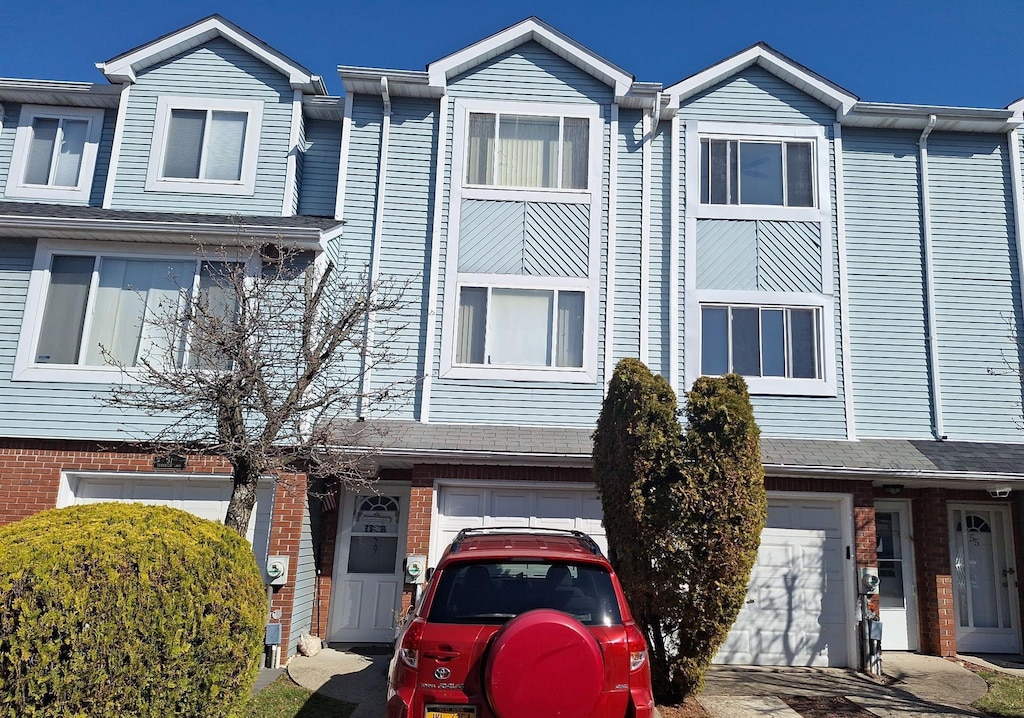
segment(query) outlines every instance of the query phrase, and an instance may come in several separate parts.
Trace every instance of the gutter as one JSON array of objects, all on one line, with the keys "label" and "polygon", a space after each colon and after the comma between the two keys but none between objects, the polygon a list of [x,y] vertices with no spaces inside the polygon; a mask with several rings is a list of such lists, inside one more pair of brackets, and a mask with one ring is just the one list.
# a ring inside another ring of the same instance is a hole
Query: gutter
[{"label": "gutter", "polygon": [[931,374],[930,384],[933,416],[933,433],[936,439],[943,440],[947,438],[944,429],[942,403],[941,378],[938,350],[935,310],[934,279],[934,268],[931,219],[927,140],[937,122],[936,114],[931,114],[919,140],[920,207],[922,226],[922,241],[924,260],[924,278],[926,298],[927,344],[929,366]]}]

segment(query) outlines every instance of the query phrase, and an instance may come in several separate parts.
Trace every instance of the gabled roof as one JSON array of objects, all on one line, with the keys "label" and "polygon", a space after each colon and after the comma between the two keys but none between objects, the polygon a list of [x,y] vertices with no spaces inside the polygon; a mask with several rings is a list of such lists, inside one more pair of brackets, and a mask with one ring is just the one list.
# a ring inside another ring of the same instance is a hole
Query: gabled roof
[{"label": "gabled roof", "polygon": [[760,42],[671,86],[664,91],[670,96],[670,108],[678,108],[681,102],[721,82],[753,65],[759,66],[828,106],[844,114],[849,111],[858,100],[857,96],[798,63],[764,43]]},{"label": "gabled roof", "polygon": [[321,78],[233,23],[215,14],[96,65],[112,83],[135,82],[137,72],[169,58],[196,47],[216,37],[224,38],[288,77],[293,88],[312,94],[326,95],[326,88]]},{"label": "gabled roof", "polygon": [[529,41],[534,41],[613,88],[617,98],[625,96],[632,84],[633,76],[537,18],[530,17],[489,37],[431,63],[427,67],[430,85],[444,89],[448,79]]}]

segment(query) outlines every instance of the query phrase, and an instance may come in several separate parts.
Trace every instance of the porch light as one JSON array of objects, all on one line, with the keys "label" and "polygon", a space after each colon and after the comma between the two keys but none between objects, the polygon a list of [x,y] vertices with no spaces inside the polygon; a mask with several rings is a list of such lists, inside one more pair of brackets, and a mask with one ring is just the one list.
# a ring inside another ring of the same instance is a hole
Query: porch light
[{"label": "porch light", "polygon": [[992,498],[1007,498],[1011,492],[1011,488],[1007,487],[1000,487],[987,490],[989,494]]},{"label": "porch light", "polygon": [[899,495],[902,493],[904,486],[901,484],[886,484],[881,487],[886,493],[895,496]]}]

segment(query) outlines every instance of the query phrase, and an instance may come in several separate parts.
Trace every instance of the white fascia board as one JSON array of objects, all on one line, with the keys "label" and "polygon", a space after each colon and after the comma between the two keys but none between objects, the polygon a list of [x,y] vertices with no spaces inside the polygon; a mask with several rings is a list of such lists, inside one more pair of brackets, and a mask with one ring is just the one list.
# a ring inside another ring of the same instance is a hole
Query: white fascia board
[{"label": "white fascia board", "polygon": [[29,104],[57,104],[69,106],[117,108],[122,86],[116,85],[46,80],[33,80],[13,78],[0,78],[0,102],[7,101]]},{"label": "white fascia board", "polygon": [[166,242],[190,242],[204,238],[216,238],[220,242],[227,244],[239,243],[252,237],[271,237],[275,242],[289,243],[304,249],[319,249],[322,230],[318,228],[245,225],[232,225],[163,221],[42,217],[35,217],[0,214],[0,236],[31,236],[39,238],[65,238],[72,236],[90,239],[96,238],[126,241],[138,241],[142,235]]},{"label": "white fascia board", "polygon": [[841,90],[795,63],[762,45],[755,45],[667,88],[665,92],[669,98],[668,110],[678,109],[681,102],[719,83],[752,65],[756,64],[843,114],[847,113],[858,101],[857,97]]},{"label": "white fascia board", "polygon": [[201,21],[107,62],[96,63],[96,67],[114,83],[136,82],[136,72],[198,46],[218,36],[224,38],[288,77],[292,87],[311,94],[327,95],[322,78],[311,74],[282,55],[257,42],[221,18],[214,16]]},{"label": "white fascia board", "polygon": [[624,97],[632,85],[634,77],[536,18],[529,18],[459,51],[429,64],[427,70],[431,87],[446,88],[448,79],[513,48],[533,40],[613,88],[617,98]]}]

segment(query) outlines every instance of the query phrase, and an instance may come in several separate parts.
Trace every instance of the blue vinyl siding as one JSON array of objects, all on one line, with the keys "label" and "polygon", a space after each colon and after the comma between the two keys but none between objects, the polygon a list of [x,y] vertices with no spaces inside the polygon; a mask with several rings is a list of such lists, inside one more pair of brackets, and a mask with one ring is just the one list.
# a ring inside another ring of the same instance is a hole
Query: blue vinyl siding
[{"label": "blue vinyl siding", "polygon": [[724,121],[830,125],[835,119],[835,111],[759,66],[751,66],[697,95],[684,101],[679,116],[689,119]]},{"label": "blue vinyl siding", "polygon": [[339,168],[341,133],[341,123],[333,121],[305,119],[305,151],[302,156],[302,169],[298,209],[300,215],[326,216],[334,217],[335,212]]},{"label": "blue vinyl siding", "polygon": [[[256,215],[280,215],[284,200],[284,189],[290,138],[293,92],[286,77],[224,39],[218,38],[143,71],[131,90],[125,122],[113,203],[115,209],[247,214]],[[158,100],[161,95],[259,100],[264,102],[255,193],[252,197],[176,192],[146,192],[145,187]]]},{"label": "blue vinyl siding", "polygon": [[310,631],[312,616],[316,595],[316,568],[309,503],[310,498],[307,493],[299,538],[299,552],[297,565],[292,568],[292,574],[290,578],[294,583],[293,606],[287,650],[284,655],[289,656],[296,653],[299,640],[303,631]]},{"label": "blue vinyl siding", "polygon": [[376,315],[375,342],[387,341],[387,350],[395,357],[395,363],[375,370],[372,376],[373,387],[395,385],[398,391],[396,398],[385,406],[388,418],[417,418],[421,403],[419,378],[426,372],[424,351],[427,316],[423,309],[428,289],[428,276],[425,269],[429,263],[435,186],[434,159],[436,155],[437,105],[436,101],[397,97],[393,103],[389,144],[379,268],[382,281],[395,281],[403,290],[404,306],[394,313]]},{"label": "blue vinyl siding", "polygon": [[924,305],[924,291],[918,175],[917,133],[848,129],[843,138],[846,193],[847,245],[851,355],[858,436],[929,438],[931,422]]},{"label": "blue vinyl siding", "polygon": [[1006,135],[959,135],[936,133],[929,138],[928,148],[937,332],[945,433],[952,439],[977,440],[1019,440],[1021,436],[1021,382],[1018,373],[1020,354],[1015,337],[1021,336],[1021,302],[1012,203],[1007,141]]},{"label": "blue vinyl siding", "polygon": [[[64,200],[55,200],[44,198],[6,198],[2,192],[10,172],[16,133],[21,114],[21,103],[4,103],[4,116],[0,135],[0,201],[11,201],[56,204],[86,204]],[[102,130],[88,200],[88,206],[98,206],[102,205],[110,161],[117,111],[113,109],[105,109]]]},{"label": "blue vinyl siding", "polygon": [[448,93],[454,97],[494,98],[513,101],[535,102],[588,103],[609,104],[612,99],[612,91],[610,87],[532,40],[450,79],[448,83]]},{"label": "blue vinyl siding", "polygon": [[290,210],[292,214],[297,214],[300,200],[301,189],[303,185],[303,179],[306,142],[306,122],[305,117],[300,114],[298,121],[298,134],[296,146],[290,149],[290,152],[294,153],[295,159],[295,175],[291,201],[290,202]]},{"label": "blue vinyl siding", "polygon": [[654,372],[667,378],[669,374],[669,278],[671,270],[669,227],[670,223],[670,211],[671,123],[660,123],[652,144],[652,165],[650,215],[649,290],[648,319],[648,366]]},{"label": "blue vinyl siding", "polygon": [[639,337],[640,313],[642,178],[642,151],[643,133],[642,116],[640,110],[621,110],[619,116],[617,205],[615,247],[615,265],[613,367],[623,358],[636,358],[640,356]]},{"label": "blue vinyl siding", "polygon": [[742,220],[697,220],[697,289],[757,290],[758,286],[757,277],[758,262],[757,239],[757,222]]}]

